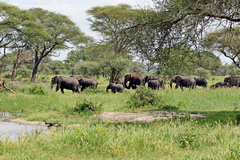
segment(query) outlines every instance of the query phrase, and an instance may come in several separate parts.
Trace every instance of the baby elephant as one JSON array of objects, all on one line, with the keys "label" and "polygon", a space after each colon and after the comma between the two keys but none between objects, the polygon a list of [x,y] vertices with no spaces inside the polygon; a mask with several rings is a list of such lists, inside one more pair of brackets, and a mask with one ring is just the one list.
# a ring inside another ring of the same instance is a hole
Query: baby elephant
[{"label": "baby elephant", "polygon": [[155,89],[159,90],[160,84],[159,80],[149,80],[148,83],[148,88],[151,88],[153,90],[157,90]]},{"label": "baby elephant", "polygon": [[216,88],[225,87],[229,87],[229,83],[225,82],[218,82],[215,84],[210,86],[210,88]]},{"label": "baby elephant", "polygon": [[108,89],[111,89],[111,92],[116,93],[116,91],[119,92],[125,92],[124,88],[122,84],[115,84],[111,83],[107,86],[106,90],[108,93]]}]

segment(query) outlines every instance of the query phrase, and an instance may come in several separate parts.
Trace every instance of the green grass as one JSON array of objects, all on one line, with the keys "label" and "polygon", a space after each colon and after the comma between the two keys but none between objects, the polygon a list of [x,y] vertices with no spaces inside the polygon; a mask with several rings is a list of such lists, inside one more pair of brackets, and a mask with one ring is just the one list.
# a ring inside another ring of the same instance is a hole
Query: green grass
[{"label": "green grass", "polygon": [[[136,109],[139,110],[168,110],[176,112],[195,113],[201,113],[207,116],[206,118],[189,119],[188,117],[179,119],[156,121],[148,123],[138,122],[113,122],[89,117],[97,112],[85,111],[83,113],[75,112],[78,105],[87,102],[91,103],[93,107],[98,108],[97,113],[104,112],[133,112],[133,109],[129,107],[127,103],[130,99],[130,96],[136,91],[128,90],[124,93],[111,94],[105,91],[108,81],[103,78],[97,79],[101,83],[97,89],[97,94],[92,89],[88,89],[80,94],[65,90],[65,94],[50,90],[50,81],[51,75],[45,83],[39,82],[36,84],[44,86],[47,92],[45,95],[32,94],[27,90],[30,86],[27,82],[18,86],[12,86],[19,94],[13,94],[4,90],[0,90],[0,110],[4,112],[10,112],[16,117],[21,117],[27,120],[34,121],[39,121],[46,120],[61,123],[63,127],[44,133],[40,133],[37,131],[32,135],[27,135],[13,141],[0,142],[0,159],[240,159],[240,137],[239,126],[237,126],[240,122],[240,92],[237,88],[203,89],[199,87],[195,90],[191,90],[169,89],[168,84],[166,89],[155,92],[161,99],[160,103],[154,106],[144,106]],[[216,77],[208,83],[214,83],[223,80],[223,77]],[[67,128],[66,126],[72,124],[81,124],[77,127]]]}]

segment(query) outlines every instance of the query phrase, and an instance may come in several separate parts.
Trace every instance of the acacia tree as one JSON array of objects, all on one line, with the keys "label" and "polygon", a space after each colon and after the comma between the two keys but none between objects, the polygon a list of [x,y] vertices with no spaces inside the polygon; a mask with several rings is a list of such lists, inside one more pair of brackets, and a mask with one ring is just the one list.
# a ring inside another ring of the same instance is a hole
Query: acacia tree
[{"label": "acacia tree", "polygon": [[237,28],[225,29],[221,29],[214,32],[208,34],[206,37],[204,42],[207,47],[219,53],[232,60],[233,63],[239,68],[240,68],[240,27],[235,27]]},{"label": "acacia tree", "polygon": [[141,15],[145,20],[139,19],[138,23],[133,23],[130,27],[126,28],[130,30],[134,28],[137,29],[141,28],[142,32],[138,32],[138,38],[134,41],[132,46],[135,47],[136,55],[141,58],[151,62],[153,64],[159,61],[164,64],[168,59],[171,52],[171,48],[180,49],[177,47],[182,47],[182,45],[174,45],[177,44],[190,44],[183,47],[188,49],[197,51],[196,54],[200,53],[205,50],[206,50],[202,44],[203,35],[210,29],[215,29],[221,27],[232,29],[234,26],[238,26],[240,21],[239,10],[239,0],[235,1],[229,0],[217,0],[219,1],[212,0],[208,1],[202,0],[155,0],[153,8],[148,8],[148,12],[141,12],[145,15]]},{"label": "acacia tree", "polygon": [[24,48],[26,46],[26,42],[21,42],[20,38],[19,40],[19,35],[30,31],[32,32],[36,29],[40,30],[41,26],[41,25],[34,22],[35,18],[36,17],[26,10],[20,10],[18,7],[1,2],[0,3],[0,46],[3,50],[3,54],[0,59],[2,63],[1,64],[1,68],[3,67],[4,63],[3,59],[6,57],[6,48],[16,50],[19,52],[16,52],[17,54],[13,70],[12,78],[14,79],[14,75],[15,75],[18,62],[21,53],[20,50]]},{"label": "acacia tree", "polygon": [[[136,20],[137,16],[140,12],[140,11],[136,9],[132,9],[131,6],[124,4],[120,4],[116,6],[94,7],[88,10],[87,9],[87,14],[92,17],[87,20],[91,22],[91,29],[101,34],[100,45],[107,46],[107,49],[104,50],[104,52],[112,56],[106,58],[108,61],[110,57],[112,62],[118,59],[126,59],[132,60],[129,56],[131,41],[136,38],[137,35],[136,32],[140,32],[140,30],[133,29],[129,29],[123,32],[122,29],[130,27]],[[110,67],[110,83],[117,81],[120,71],[118,69],[125,70],[128,65],[123,65],[123,67]]]},{"label": "acacia tree", "polygon": [[27,35],[23,40],[28,40],[28,47],[32,49],[34,52],[34,65],[31,80],[34,84],[38,70],[38,67],[41,61],[47,56],[57,56],[61,53],[57,53],[58,51],[68,49],[82,43],[87,43],[88,37],[86,37],[84,33],[80,31],[79,27],[77,27],[75,23],[70,20],[67,16],[56,13],[41,9],[42,8],[33,8],[29,10],[29,11],[37,17],[36,23],[41,23],[44,27],[44,31],[46,31],[46,34],[44,34],[37,36],[31,36]]}]

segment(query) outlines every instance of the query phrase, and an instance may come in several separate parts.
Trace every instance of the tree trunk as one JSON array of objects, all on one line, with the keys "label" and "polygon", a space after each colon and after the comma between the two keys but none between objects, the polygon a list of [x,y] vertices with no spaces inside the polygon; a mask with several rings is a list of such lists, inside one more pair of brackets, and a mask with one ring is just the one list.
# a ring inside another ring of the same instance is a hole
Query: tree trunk
[{"label": "tree trunk", "polygon": [[37,53],[35,56],[35,61],[32,74],[31,81],[33,83],[35,83],[36,77],[38,71],[38,67],[43,57],[38,58]]},{"label": "tree trunk", "polygon": [[14,81],[16,73],[19,63],[18,60],[19,62],[20,52],[21,54],[20,49],[18,49],[17,58],[14,63],[12,74],[11,79],[11,81]]},{"label": "tree trunk", "polygon": [[32,83],[35,83],[37,73],[38,69],[38,64],[35,64],[33,70],[31,80]]},{"label": "tree trunk", "polygon": [[75,75],[75,69],[72,69],[72,75]]},{"label": "tree trunk", "polygon": [[14,81],[16,73],[16,72],[18,65],[18,60],[16,60],[14,64],[11,78],[11,81]]},{"label": "tree trunk", "polygon": [[112,67],[112,71],[110,77],[110,83],[114,83],[114,77],[116,73],[115,74],[116,71],[115,70],[117,69],[113,68]]}]

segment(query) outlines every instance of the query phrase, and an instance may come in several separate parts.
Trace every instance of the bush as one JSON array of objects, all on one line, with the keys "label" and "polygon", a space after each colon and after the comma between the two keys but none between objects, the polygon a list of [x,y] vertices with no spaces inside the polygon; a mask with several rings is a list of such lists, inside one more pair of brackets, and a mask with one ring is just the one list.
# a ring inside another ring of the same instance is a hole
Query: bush
[{"label": "bush", "polygon": [[210,78],[210,72],[207,70],[201,67],[200,68],[196,68],[195,70],[195,74],[198,76],[203,78],[208,79]]},{"label": "bush", "polygon": [[45,95],[47,94],[47,92],[43,86],[41,85],[34,84],[33,86],[29,88],[29,92],[32,94]]},{"label": "bush", "polygon": [[27,68],[26,66],[22,65],[21,66],[18,70],[17,68],[17,71],[16,76],[21,76],[23,78],[29,78],[31,75],[32,71],[28,69]]},{"label": "bush", "polygon": [[[83,113],[89,115],[93,114],[92,110],[93,111],[101,112],[101,110],[102,102],[100,105],[96,104],[95,104],[92,102],[85,99],[83,102],[79,101],[76,102],[76,106],[73,108],[73,112],[78,114]],[[94,113],[95,115],[95,112]]]},{"label": "bush", "polygon": [[5,74],[4,72],[3,78],[10,79],[12,75],[12,73],[10,72],[6,72]]},{"label": "bush", "polygon": [[143,87],[139,87],[134,94],[130,96],[130,100],[127,103],[130,108],[138,108],[144,106],[153,106],[159,104],[161,100],[161,96],[160,98],[159,95],[155,94],[157,93],[151,89],[150,89]]}]

